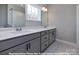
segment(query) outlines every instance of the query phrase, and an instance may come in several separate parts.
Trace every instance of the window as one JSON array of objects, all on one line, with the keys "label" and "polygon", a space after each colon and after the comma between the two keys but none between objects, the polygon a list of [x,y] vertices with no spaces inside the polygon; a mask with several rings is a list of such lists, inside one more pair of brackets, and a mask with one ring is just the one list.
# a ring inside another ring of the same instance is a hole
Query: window
[{"label": "window", "polygon": [[36,21],[41,21],[41,9],[35,7],[31,5],[27,5],[27,20]]}]

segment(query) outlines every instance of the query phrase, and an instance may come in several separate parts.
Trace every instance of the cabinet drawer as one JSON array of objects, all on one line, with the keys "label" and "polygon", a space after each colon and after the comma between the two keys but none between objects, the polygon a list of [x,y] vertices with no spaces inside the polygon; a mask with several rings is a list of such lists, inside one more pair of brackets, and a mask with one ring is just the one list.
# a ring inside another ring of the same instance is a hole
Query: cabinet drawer
[{"label": "cabinet drawer", "polygon": [[36,34],[32,34],[27,36],[23,36],[15,38],[12,38],[8,40],[0,42],[0,51],[7,49],[14,46],[22,43],[29,40],[33,39],[37,37],[40,37],[40,33],[34,33]]},{"label": "cabinet drawer", "polygon": [[57,29],[53,29],[48,31],[51,33],[57,31],[55,30]]},{"label": "cabinet drawer", "polygon": [[28,35],[28,37],[26,38],[30,39],[34,39],[38,37],[40,37],[40,33],[35,33]]},{"label": "cabinet drawer", "polygon": [[43,52],[48,46],[48,42],[49,41],[45,42],[42,44],[41,45],[41,52]]},{"label": "cabinet drawer", "polygon": [[41,34],[41,36],[44,35],[48,34],[48,31],[42,31]]},{"label": "cabinet drawer", "polygon": [[48,41],[48,35],[43,35],[45,36],[41,36],[41,43],[44,43],[42,42]]}]

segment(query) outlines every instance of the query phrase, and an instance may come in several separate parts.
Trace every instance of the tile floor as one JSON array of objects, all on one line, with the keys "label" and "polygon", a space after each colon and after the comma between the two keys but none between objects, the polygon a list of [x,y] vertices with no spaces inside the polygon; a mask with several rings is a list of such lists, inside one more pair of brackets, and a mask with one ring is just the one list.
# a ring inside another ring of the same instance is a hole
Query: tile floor
[{"label": "tile floor", "polygon": [[79,49],[76,48],[67,44],[62,43],[58,41],[56,41],[42,54],[51,55],[79,55]]}]

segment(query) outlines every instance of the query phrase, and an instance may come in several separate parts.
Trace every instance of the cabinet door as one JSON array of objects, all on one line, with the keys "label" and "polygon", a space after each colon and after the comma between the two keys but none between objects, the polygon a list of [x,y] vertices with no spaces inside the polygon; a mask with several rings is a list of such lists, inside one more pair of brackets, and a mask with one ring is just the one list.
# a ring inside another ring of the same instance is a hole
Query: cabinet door
[{"label": "cabinet door", "polygon": [[40,38],[37,38],[29,42],[29,47],[28,45],[29,48],[28,52],[31,53],[39,53],[40,51]]},{"label": "cabinet door", "polygon": [[26,48],[26,43],[21,45],[15,47],[15,48],[12,49],[12,53],[25,53],[27,51]]},{"label": "cabinet door", "polygon": [[49,44],[52,44],[55,40],[56,36],[56,32],[54,31],[53,31],[49,33]]},{"label": "cabinet door", "polygon": [[54,40],[54,35],[51,34],[53,33],[50,33],[49,42],[50,45]]},{"label": "cabinet door", "polygon": [[15,47],[2,52],[0,54],[4,55],[13,54],[11,53],[16,54],[17,54],[17,55],[21,53],[26,53],[27,49],[26,51],[26,42],[25,44],[19,45]]}]

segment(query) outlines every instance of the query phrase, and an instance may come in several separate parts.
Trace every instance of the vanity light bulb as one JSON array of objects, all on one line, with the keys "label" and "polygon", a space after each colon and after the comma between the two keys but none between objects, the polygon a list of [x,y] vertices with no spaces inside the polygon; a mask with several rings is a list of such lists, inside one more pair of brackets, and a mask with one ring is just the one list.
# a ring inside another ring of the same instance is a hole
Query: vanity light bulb
[{"label": "vanity light bulb", "polygon": [[46,7],[42,7],[42,11],[45,12],[47,12],[47,8]]}]

